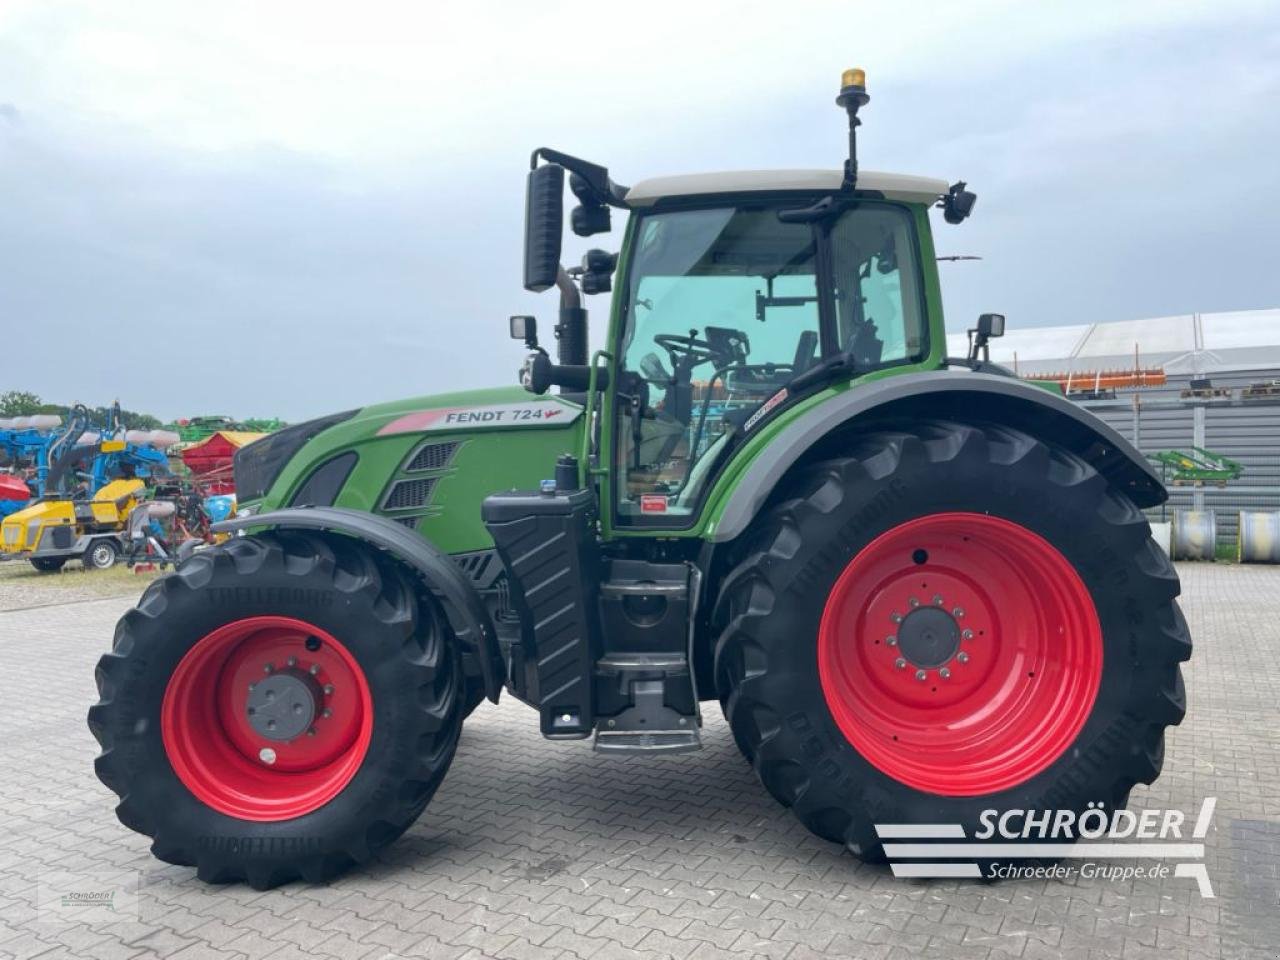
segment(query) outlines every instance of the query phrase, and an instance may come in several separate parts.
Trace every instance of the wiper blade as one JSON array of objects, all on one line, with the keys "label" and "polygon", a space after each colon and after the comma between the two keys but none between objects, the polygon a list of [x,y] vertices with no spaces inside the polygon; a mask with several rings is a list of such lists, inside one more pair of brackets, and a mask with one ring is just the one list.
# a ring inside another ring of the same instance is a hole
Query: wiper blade
[{"label": "wiper blade", "polygon": [[788,390],[795,393],[846,374],[851,375],[856,367],[853,356],[849,351],[844,351],[838,354],[824,359],[812,367],[789,380],[784,385]]}]

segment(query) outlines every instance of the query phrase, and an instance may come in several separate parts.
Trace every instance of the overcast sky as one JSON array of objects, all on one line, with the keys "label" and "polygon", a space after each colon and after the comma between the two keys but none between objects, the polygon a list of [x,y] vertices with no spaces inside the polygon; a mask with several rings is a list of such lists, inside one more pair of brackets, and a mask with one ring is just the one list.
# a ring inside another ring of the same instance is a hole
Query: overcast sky
[{"label": "overcast sky", "polygon": [[[505,338],[508,313],[554,314],[554,295],[529,296],[519,286],[523,187],[530,149],[545,143],[604,163],[623,184],[657,174],[736,168],[839,165],[844,155],[844,119],[833,103],[842,67],[864,65],[872,98],[859,139],[863,167],[968,180],[980,197],[973,219],[958,228],[936,222],[939,253],[981,254],[983,261],[941,265],[949,329],[963,329],[981,310],[1003,310],[1016,327],[1280,306],[1280,5],[1273,2],[935,3],[581,3],[251,2],[114,4],[8,0],[0,4],[0,389],[24,388],[58,401],[121,402],[165,416],[217,413],[300,418],[377,400],[512,381],[523,350]],[[602,339],[607,303],[593,299],[593,341]],[[591,243],[617,248],[621,217],[613,233]]]}]

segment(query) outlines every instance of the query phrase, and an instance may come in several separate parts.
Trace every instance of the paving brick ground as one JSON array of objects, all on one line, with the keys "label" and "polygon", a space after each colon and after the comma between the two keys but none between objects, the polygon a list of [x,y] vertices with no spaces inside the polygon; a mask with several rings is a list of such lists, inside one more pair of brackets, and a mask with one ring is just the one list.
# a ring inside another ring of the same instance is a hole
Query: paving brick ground
[{"label": "paving brick ground", "polygon": [[[127,602],[116,597],[0,613],[0,732],[0,957],[361,958],[365,957],[743,960],[747,958],[1124,958],[1277,957],[1280,943],[1280,568],[1183,565],[1184,605],[1198,648],[1187,673],[1190,709],[1186,722],[1169,736],[1164,776],[1151,788],[1136,790],[1134,804],[1195,809],[1206,795],[1220,798],[1205,857],[1218,898],[1202,900],[1192,880],[901,881],[814,838],[773,804],[738,755],[726,726],[712,706],[702,752],[673,758],[620,760],[597,757],[585,743],[550,743],[539,738],[532,713],[516,702],[482,706],[467,724],[456,761],[428,813],[380,862],[324,888],[295,885],[267,893],[199,885],[188,869],[165,866],[149,857],[146,841],[117,824],[111,795],[91,773],[96,747],[83,722],[94,693],[91,668]],[[117,889],[121,910],[137,908],[137,922],[101,924],[92,906],[80,912],[48,899],[69,874],[83,889]]]}]

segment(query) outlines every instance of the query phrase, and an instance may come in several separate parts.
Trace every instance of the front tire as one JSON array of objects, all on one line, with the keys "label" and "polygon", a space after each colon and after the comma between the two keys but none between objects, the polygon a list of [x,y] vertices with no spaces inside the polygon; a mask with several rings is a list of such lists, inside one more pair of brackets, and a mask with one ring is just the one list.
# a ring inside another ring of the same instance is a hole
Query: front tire
[{"label": "front tire", "polygon": [[1136,782],[1151,783],[1161,771],[1164,728],[1181,720],[1186,706],[1178,663],[1191,655],[1186,625],[1176,605],[1177,577],[1140,511],[1088,464],[1065,450],[1005,427],[918,422],[854,439],[849,456],[810,465],[755,527],[749,549],[721,589],[716,673],[722,704],[738,744],[772,794],[818,835],[842,843],[865,860],[884,859],[875,824],[961,824],[972,838],[984,809],[1071,809],[1081,814],[1092,802],[1119,809]]},{"label": "front tire", "polygon": [[59,557],[57,558],[32,558],[30,561],[31,565],[38,571],[44,573],[51,573],[58,572],[62,569],[66,562],[66,558]]},{"label": "front tire", "polygon": [[122,798],[116,812],[125,825],[152,838],[152,853],[170,863],[196,866],[199,878],[211,882],[244,881],[261,890],[298,878],[319,883],[373,857],[413,823],[432,797],[454,756],[462,718],[459,655],[441,611],[396,564],[342,536],[272,533],[232,540],[193,556],[175,573],[154,582],[117,626],[114,649],[99,660],[97,679],[101,701],[89,711],[89,726],[104,750],[94,765],[101,780]]}]

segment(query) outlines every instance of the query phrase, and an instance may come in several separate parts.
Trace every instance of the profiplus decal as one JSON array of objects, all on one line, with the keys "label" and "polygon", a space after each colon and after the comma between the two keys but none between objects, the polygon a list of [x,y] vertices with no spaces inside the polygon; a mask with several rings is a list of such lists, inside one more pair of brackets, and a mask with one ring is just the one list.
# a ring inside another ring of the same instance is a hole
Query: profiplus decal
[{"label": "profiplus decal", "polygon": [[558,427],[570,424],[581,414],[581,408],[552,401],[485,405],[469,407],[443,408],[418,411],[403,415],[383,426],[377,433],[384,435],[411,432],[417,433],[463,429]]}]

